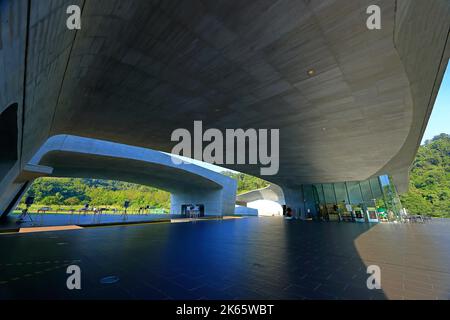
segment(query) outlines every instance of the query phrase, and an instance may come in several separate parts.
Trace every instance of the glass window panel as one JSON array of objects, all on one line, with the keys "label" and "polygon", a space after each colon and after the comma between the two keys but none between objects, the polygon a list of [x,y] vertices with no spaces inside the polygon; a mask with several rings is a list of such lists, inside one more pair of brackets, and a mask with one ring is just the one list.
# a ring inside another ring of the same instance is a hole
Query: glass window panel
[{"label": "glass window panel", "polygon": [[323,188],[325,197],[326,203],[336,203],[336,201],[333,186],[332,184],[323,184]]},{"label": "glass window panel", "polygon": [[374,199],[374,198],[371,191],[370,185],[368,180],[367,180],[360,182],[360,184],[361,187],[363,200],[365,201],[368,206],[369,203],[373,203],[372,199]]},{"label": "glass window panel", "polygon": [[378,177],[372,177],[374,178],[370,178],[369,181],[373,194],[374,197],[378,199],[383,198],[382,189],[381,191],[380,185],[378,179]]},{"label": "glass window panel", "polygon": [[349,196],[350,200],[349,198],[351,204],[359,204],[363,202],[363,201],[360,188],[358,182],[348,182],[346,183]]},{"label": "glass window panel", "polygon": [[314,187],[315,187],[317,191],[318,197],[320,203],[325,203],[325,200],[323,192],[322,185],[320,184],[315,184]]},{"label": "glass window panel", "polygon": [[345,183],[335,183],[334,185],[335,189],[336,199],[338,203],[342,203],[344,201],[345,203],[349,203],[349,201],[346,190]]},{"label": "glass window panel", "polygon": [[315,203],[315,200],[313,192],[312,185],[303,185],[304,199],[305,202],[311,203]]}]

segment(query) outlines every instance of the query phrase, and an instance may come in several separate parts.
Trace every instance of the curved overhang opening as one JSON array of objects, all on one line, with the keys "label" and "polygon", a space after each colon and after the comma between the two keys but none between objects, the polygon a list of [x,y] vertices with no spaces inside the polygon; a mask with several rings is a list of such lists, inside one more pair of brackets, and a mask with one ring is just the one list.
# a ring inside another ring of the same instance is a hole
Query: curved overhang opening
[{"label": "curved overhang opening", "polygon": [[[27,165],[28,171],[24,169],[25,173],[33,169],[33,173],[42,172],[41,177],[46,175],[50,179],[55,179],[53,177],[74,179],[79,178],[86,179],[80,181],[104,180],[110,180],[142,185],[146,188],[163,190],[166,200],[170,197],[170,202],[166,204],[172,214],[179,214],[185,205],[199,205],[203,214],[208,215],[214,215],[233,214],[233,207],[236,190],[236,181],[229,177],[194,164],[179,163],[173,160],[171,155],[149,149],[137,147],[95,139],[66,135],[58,135],[48,139],[42,146]],[[71,199],[67,204],[64,195],[56,189],[48,202],[53,202],[57,205],[79,205],[84,199]],[[139,203],[139,209],[148,208],[149,204],[141,199]],[[97,201],[96,205],[104,207],[112,204],[107,201],[102,203]],[[40,176],[36,174],[31,180]],[[36,170],[46,168],[51,170]],[[121,206],[116,201],[115,206]]]},{"label": "curved overhang opening", "polygon": [[19,205],[20,209],[25,206],[25,199],[32,195],[34,202],[30,209],[32,213],[40,213],[60,214],[74,212],[94,213],[99,212],[106,214],[122,213],[126,206],[129,213],[148,213],[166,214],[170,212],[170,193],[156,188],[123,181],[101,179],[85,178],[73,178],[53,176],[54,177],[42,177],[35,180],[25,194]]},{"label": "curved overhang opening", "polygon": [[258,216],[282,216],[283,214],[283,209],[282,205],[275,201],[260,199],[262,200],[258,200],[247,203],[247,207],[255,209],[259,210],[258,211]]}]

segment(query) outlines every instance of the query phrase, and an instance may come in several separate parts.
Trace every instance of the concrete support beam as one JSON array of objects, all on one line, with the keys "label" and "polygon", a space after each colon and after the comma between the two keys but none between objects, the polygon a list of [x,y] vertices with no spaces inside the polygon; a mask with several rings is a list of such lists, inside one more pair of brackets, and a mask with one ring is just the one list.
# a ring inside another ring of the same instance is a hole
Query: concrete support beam
[{"label": "concrete support beam", "polygon": [[41,177],[50,176],[53,172],[53,168],[46,166],[30,164],[27,164],[22,171],[15,181],[17,183],[23,183]]}]

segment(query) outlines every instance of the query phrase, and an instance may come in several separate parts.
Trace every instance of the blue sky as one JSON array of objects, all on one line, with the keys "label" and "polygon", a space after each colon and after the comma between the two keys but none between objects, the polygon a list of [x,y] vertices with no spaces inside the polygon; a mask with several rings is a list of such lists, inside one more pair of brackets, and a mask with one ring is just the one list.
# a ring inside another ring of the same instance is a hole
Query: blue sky
[{"label": "blue sky", "polygon": [[449,63],[439,90],[429,121],[422,140],[422,144],[426,140],[432,138],[437,135],[441,133],[445,133],[450,134],[450,63]]}]

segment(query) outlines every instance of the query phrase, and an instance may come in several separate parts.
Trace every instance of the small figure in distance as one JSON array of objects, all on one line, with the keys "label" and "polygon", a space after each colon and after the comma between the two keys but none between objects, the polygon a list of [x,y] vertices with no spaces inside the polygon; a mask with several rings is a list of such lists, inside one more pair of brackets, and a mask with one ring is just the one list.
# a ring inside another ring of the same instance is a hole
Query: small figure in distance
[{"label": "small figure in distance", "polygon": [[293,219],[293,213],[291,208],[289,207],[287,207],[286,211],[286,215],[285,219],[288,219],[289,220]]}]

